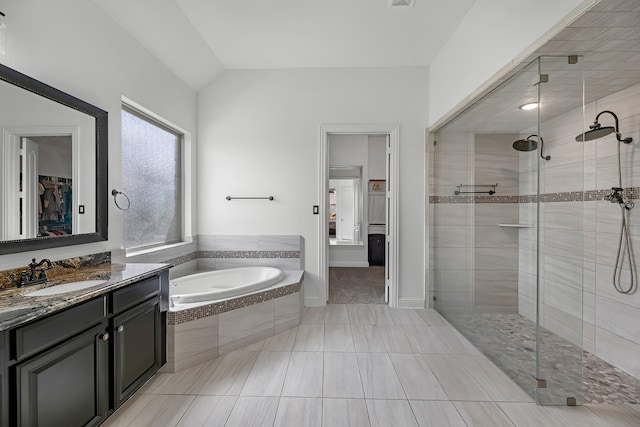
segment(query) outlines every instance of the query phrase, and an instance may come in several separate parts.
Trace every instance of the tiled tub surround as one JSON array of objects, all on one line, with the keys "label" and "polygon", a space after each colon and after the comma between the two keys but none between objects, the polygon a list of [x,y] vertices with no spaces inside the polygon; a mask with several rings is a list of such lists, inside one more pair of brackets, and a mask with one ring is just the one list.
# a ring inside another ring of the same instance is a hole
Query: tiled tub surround
[{"label": "tiled tub surround", "polygon": [[[83,302],[108,292],[128,285],[167,270],[170,266],[166,264],[127,264],[101,263],[97,265],[84,266],[73,270],[75,275],[66,275],[63,279],[59,276],[49,283],[19,288],[13,288],[0,291],[0,330],[5,330],[38,318]],[[35,290],[70,282],[91,279],[101,279],[106,281],[102,284],[87,289],[55,295],[37,297],[24,295]]]},{"label": "tiled tub surround", "polygon": [[200,235],[198,241],[198,269],[203,271],[215,269],[222,269],[251,266],[268,266],[275,267],[285,270],[304,270],[304,239],[298,235],[242,235],[238,236],[226,235]]},{"label": "tiled tub surround", "polygon": [[171,308],[168,316],[167,363],[162,369],[166,372],[173,372],[188,368],[210,360],[216,357],[297,326],[300,322],[303,304],[303,270],[285,271],[285,278],[277,284],[255,293],[224,300],[180,305]]},{"label": "tiled tub surround", "polygon": [[152,259],[173,265],[170,277],[175,278],[201,272],[222,269],[251,266],[268,266],[275,267],[285,270],[304,270],[304,239],[299,235],[242,235],[236,236],[224,235],[214,236],[209,234],[195,237],[192,244],[163,251],[159,254],[150,253],[134,256],[135,262],[148,262]]}]

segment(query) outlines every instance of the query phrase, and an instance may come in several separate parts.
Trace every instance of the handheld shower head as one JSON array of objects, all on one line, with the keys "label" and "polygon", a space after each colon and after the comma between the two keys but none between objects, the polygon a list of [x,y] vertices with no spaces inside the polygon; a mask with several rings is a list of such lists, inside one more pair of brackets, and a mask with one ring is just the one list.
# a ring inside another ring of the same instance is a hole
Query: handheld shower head
[{"label": "handheld shower head", "polygon": [[514,142],[512,146],[515,150],[525,152],[535,151],[538,147],[537,141],[530,139],[533,137],[537,137],[541,144],[540,157],[546,160],[550,160],[551,156],[543,156],[543,146],[544,142],[542,138],[535,134],[533,134],[524,139],[520,139]]}]

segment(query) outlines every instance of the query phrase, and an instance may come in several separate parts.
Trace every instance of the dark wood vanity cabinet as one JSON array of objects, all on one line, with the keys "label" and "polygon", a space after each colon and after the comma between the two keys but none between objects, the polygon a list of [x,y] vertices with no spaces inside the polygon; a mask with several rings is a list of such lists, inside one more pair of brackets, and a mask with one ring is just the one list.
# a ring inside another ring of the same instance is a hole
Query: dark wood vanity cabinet
[{"label": "dark wood vanity cabinet", "polygon": [[161,274],[132,284],[48,316],[0,333],[0,426],[48,426],[55,427],[98,426],[160,368],[166,357],[164,342],[166,312],[162,313],[162,301],[168,297],[162,290],[169,278],[166,271]]},{"label": "dark wood vanity cabinet", "polygon": [[17,412],[16,425],[23,426],[55,427],[64,426],[97,426],[105,419],[108,408],[107,382],[108,378],[108,335],[105,331],[105,325],[101,324],[20,364],[15,366],[15,384]]},{"label": "dark wood vanity cabinet", "polygon": [[160,308],[158,298],[153,298],[113,318],[114,342],[114,395],[115,407],[117,407],[151,377],[161,367],[161,341]]}]

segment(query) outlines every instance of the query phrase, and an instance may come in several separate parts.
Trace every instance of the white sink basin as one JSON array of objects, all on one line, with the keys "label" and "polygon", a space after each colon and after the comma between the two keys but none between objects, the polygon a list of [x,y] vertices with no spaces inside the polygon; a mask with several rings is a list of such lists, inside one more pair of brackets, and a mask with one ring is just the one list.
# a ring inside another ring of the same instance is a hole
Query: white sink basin
[{"label": "white sink basin", "polygon": [[48,296],[77,291],[97,286],[106,282],[106,280],[86,280],[84,281],[72,282],[64,284],[52,286],[34,291],[29,293],[25,294],[25,296]]}]

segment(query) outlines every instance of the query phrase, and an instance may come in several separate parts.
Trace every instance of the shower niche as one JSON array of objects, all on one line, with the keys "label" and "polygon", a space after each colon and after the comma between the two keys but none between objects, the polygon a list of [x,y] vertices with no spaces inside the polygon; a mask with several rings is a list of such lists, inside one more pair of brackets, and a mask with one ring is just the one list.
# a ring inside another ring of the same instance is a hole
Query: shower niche
[{"label": "shower niche", "polygon": [[[639,210],[633,208],[640,194],[640,163],[637,159],[640,128],[640,80],[626,87],[604,83],[593,71],[587,57],[541,57],[528,64],[461,113],[431,133],[429,148],[429,198],[430,288],[436,309],[454,326],[541,405],[578,405],[586,403],[637,403],[640,399],[640,378],[638,330],[624,325],[640,317],[634,246],[640,245]],[[470,186],[496,182],[495,194],[455,194],[459,184]],[[608,372],[616,372],[616,381],[601,380]],[[601,383],[609,383],[611,390],[601,388]]]}]

